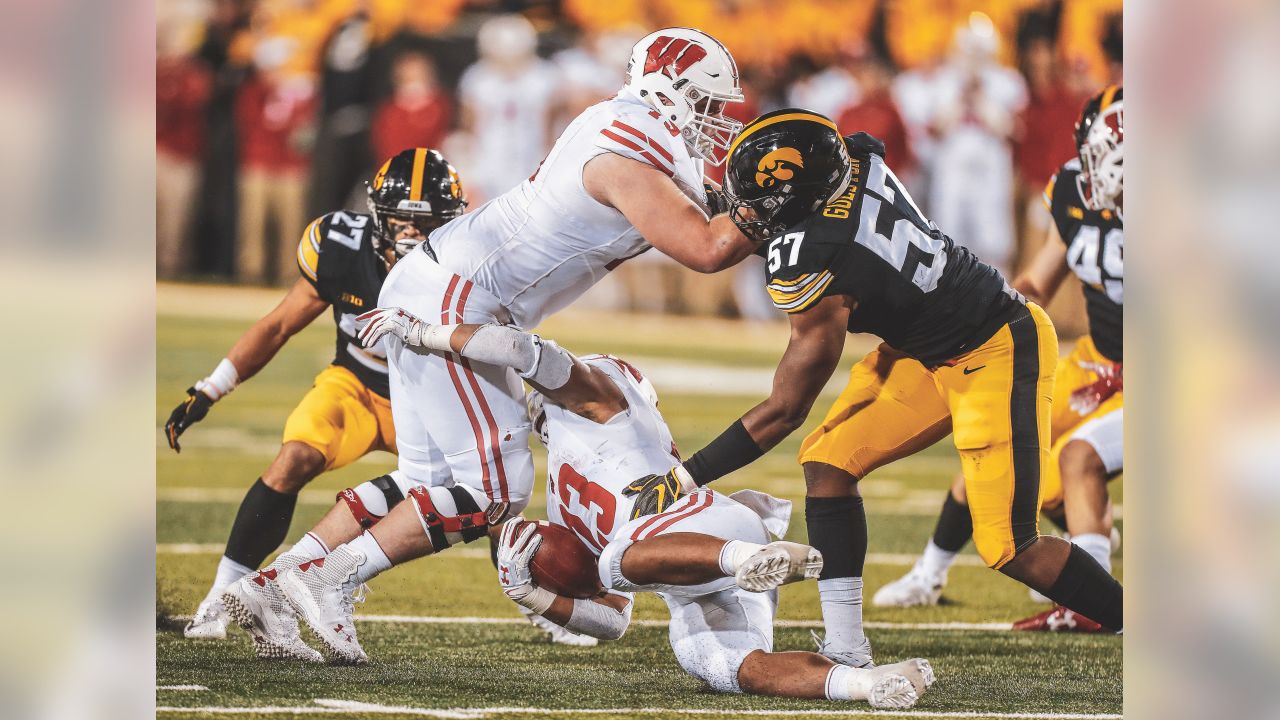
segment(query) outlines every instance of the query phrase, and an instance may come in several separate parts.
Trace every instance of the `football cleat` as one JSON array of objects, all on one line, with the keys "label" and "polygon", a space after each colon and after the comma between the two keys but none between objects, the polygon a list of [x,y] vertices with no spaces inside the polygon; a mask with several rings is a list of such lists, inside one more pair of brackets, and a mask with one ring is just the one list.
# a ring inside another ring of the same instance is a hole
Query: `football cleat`
[{"label": "football cleat", "polygon": [[818,577],[824,564],[821,553],[810,546],[784,541],[776,541],[764,546],[740,565],[735,575],[736,584],[741,588],[750,592],[766,592],[785,584]]},{"label": "football cleat", "polygon": [[869,639],[864,637],[862,642],[858,647],[850,649],[841,648],[832,643],[828,643],[814,631],[811,630],[811,636],[817,646],[817,652],[821,655],[836,663],[851,667],[868,669],[877,667],[872,659],[872,651]]},{"label": "football cleat", "polygon": [[923,696],[926,691],[935,682],[935,674],[929,661],[922,658],[914,658],[902,662],[886,665],[876,666],[873,671],[878,674],[897,675],[907,678],[911,683],[917,696]]},{"label": "football cleat", "polygon": [[212,597],[204,600],[199,606],[193,618],[184,628],[184,636],[189,639],[216,640],[225,639],[228,619],[227,611],[219,597]]},{"label": "football cleat", "polygon": [[279,571],[273,567],[236,581],[221,597],[229,615],[252,637],[257,656],[266,659],[297,659],[310,662],[324,662],[324,657],[301,640],[296,615],[274,581]]},{"label": "football cleat", "polygon": [[894,710],[911,708],[918,702],[919,696],[912,682],[907,678],[898,674],[888,674],[877,679],[869,690],[867,700],[872,708]]},{"label": "football cleat", "polygon": [[1062,606],[1056,606],[1051,609],[1013,623],[1012,629],[1018,631],[1071,632],[1091,633],[1110,632],[1098,623],[1088,618]]},{"label": "football cleat", "polygon": [[289,603],[328,651],[332,662],[336,664],[360,664],[368,662],[368,658],[358,642],[353,618],[354,604],[364,600],[364,586],[355,581],[356,571],[365,560],[364,554],[343,546],[325,557],[306,562],[277,576],[276,582]]},{"label": "football cleat", "polygon": [[598,639],[588,635],[575,633],[535,613],[531,610],[522,606],[517,606],[525,617],[537,628],[546,633],[553,644],[580,647],[593,647],[598,645]]},{"label": "football cleat", "polygon": [[946,575],[933,575],[923,570],[918,560],[912,570],[902,577],[880,588],[873,597],[872,604],[878,607],[897,607],[904,608],[937,605],[946,581]]}]

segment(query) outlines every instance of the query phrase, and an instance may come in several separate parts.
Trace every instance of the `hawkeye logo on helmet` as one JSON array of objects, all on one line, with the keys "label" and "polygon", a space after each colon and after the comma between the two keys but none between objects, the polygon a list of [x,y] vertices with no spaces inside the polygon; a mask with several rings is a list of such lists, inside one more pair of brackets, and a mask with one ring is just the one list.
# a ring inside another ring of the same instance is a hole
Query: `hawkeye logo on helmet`
[{"label": "hawkeye logo on helmet", "polygon": [[430,203],[426,201],[402,200],[397,205],[397,210],[404,210],[422,212],[431,212],[431,207]]},{"label": "hawkeye logo on helmet", "polygon": [[381,189],[390,166],[391,163],[389,159],[386,163],[384,163],[375,176],[373,180],[372,187],[375,191]]},{"label": "hawkeye logo on helmet", "polygon": [[754,179],[761,188],[772,188],[779,182],[784,182],[794,178],[796,169],[802,169],[804,165],[802,156],[797,149],[789,147],[782,147],[774,150],[762,157],[757,166],[758,171]]}]

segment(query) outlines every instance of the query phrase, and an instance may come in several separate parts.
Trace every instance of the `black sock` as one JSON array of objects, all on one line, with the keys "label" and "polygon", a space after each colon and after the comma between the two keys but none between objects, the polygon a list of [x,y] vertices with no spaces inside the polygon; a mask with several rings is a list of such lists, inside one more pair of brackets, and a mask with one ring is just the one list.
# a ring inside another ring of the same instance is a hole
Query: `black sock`
[{"label": "black sock", "polygon": [[806,497],[806,520],[809,544],[823,554],[824,562],[819,580],[846,577],[862,577],[868,545],[867,523],[863,500],[860,496],[840,497]]},{"label": "black sock", "polygon": [[1077,546],[1071,545],[1070,555],[1058,578],[1046,594],[1053,601],[1100,624],[1109,629],[1118,631],[1123,629],[1123,586],[1086,552]]},{"label": "black sock", "polygon": [[259,478],[245,495],[234,522],[224,553],[226,557],[250,568],[259,568],[263,562],[286,538],[297,501],[297,495],[280,493],[270,488]]},{"label": "black sock", "polygon": [[968,506],[957,501],[949,489],[948,491],[933,535],[933,543],[941,549],[950,552],[959,552],[972,537],[973,529],[972,520]]}]

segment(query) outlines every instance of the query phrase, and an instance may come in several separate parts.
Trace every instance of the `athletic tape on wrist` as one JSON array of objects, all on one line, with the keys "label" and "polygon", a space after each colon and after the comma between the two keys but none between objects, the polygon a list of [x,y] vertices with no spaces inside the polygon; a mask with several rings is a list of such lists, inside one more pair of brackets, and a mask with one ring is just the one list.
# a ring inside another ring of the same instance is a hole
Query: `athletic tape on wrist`
[{"label": "athletic tape on wrist", "polygon": [[224,357],[209,376],[195,384],[195,388],[205,394],[211,399],[215,401],[234,390],[239,382],[238,372],[233,363],[228,359]]},{"label": "athletic tape on wrist", "polygon": [[511,598],[516,602],[537,614],[541,615],[547,611],[555,601],[557,595],[546,589],[536,586],[530,585],[531,590],[518,598]]}]

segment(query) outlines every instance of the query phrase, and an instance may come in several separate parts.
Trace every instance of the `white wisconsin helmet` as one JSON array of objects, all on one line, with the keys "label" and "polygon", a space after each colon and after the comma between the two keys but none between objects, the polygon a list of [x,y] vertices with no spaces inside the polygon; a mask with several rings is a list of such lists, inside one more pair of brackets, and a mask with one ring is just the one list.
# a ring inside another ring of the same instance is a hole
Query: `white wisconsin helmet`
[{"label": "white wisconsin helmet", "polygon": [[632,49],[624,89],[648,104],[679,129],[692,154],[717,166],[726,160],[730,144],[742,127],[741,123],[722,114],[726,104],[743,100],[736,63],[725,47],[710,35],[695,29],[677,27],[658,30],[641,39]]},{"label": "white wisconsin helmet", "polygon": [[1124,135],[1123,92],[1121,86],[1110,86],[1095,96],[1086,104],[1076,128],[1076,141],[1083,171],[1078,178],[1084,203],[1090,210],[1117,209],[1120,197],[1123,190],[1123,141]]}]

